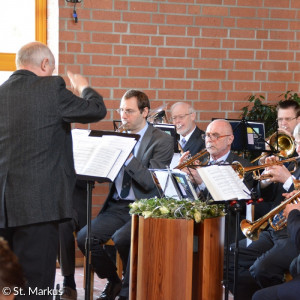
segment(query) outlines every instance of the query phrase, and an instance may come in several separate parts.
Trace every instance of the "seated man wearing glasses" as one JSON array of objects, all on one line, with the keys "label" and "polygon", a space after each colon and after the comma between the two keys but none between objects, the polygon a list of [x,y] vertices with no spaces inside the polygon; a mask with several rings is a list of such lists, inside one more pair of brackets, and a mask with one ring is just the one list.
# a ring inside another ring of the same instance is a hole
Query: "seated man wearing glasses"
[{"label": "seated man wearing glasses", "polygon": [[[205,140],[205,146],[210,156],[209,160],[211,164],[220,163],[230,164],[234,161],[238,161],[245,167],[250,165],[249,161],[237,155],[231,151],[231,146],[233,142],[234,138],[232,127],[228,121],[223,119],[218,119],[211,122],[207,127],[206,132],[204,136]],[[202,190],[203,195],[208,198],[210,197],[206,188],[197,170],[190,168],[182,170],[191,175],[191,179],[197,184],[199,189]],[[232,214],[232,217],[230,218],[229,231],[229,237],[230,243],[233,243],[235,239],[235,214]],[[248,173],[244,181],[248,188],[251,189],[253,184],[252,175]],[[188,157],[189,153],[188,151],[181,156],[180,163],[182,163]],[[245,208],[242,208],[241,218],[245,218]],[[238,238],[240,239],[244,237],[242,233],[239,228]]]},{"label": "seated man wearing glasses", "polygon": [[171,118],[173,123],[176,127],[176,132],[180,135],[179,142],[181,147],[184,152],[189,151],[190,155],[193,156],[197,153],[201,151],[205,147],[205,143],[203,137],[204,131],[203,131],[197,127],[195,121],[196,117],[196,113],[189,103],[182,102],[177,102],[171,106]]},{"label": "seated man wearing glasses", "polygon": [[[91,251],[91,263],[96,274],[101,278],[107,278],[108,282],[100,296],[96,299],[107,300],[114,300],[119,294],[119,299],[128,299],[129,293],[129,266],[128,262],[130,246],[131,232],[131,217],[129,214],[129,204],[137,199],[148,198],[159,196],[157,188],[148,169],[162,169],[169,165],[173,156],[174,148],[173,138],[166,133],[154,127],[146,121],[148,113],[150,109],[150,103],[147,95],[141,91],[133,90],[129,90],[124,95],[121,100],[119,111],[123,125],[128,132],[140,135],[140,138],[135,147],[132,154],[128,158],[111,187],[107,198],[102,209],[96,218],[92,220],[91,233],[92,240]],[[124,270],[126,270],[122,289],[122,283],[117,274],[116,270],[116,266],[103,247],[103,243],[107,242],[110,238],[113,240],[122,260]],[[85,241],[87,230],[86,226],[77,234],[78,245],[82,252],[85,253]]]},{"label": "seated man wearing glasses", "polygon": [[[259,289],[281,284],[284,280],[284,275],[294,257],[299,253],[294,243],[290,239],[286,227],[276,231],[271,226],[267,226],[260,234],[258,239],[247,246],[245,242],[241,241],[239,248],[238,279],[237,278],[235,300],[250,300],[254,292]],[[264,169],[270,175],[270,179],[262,181],[257,185],[260,189],[260,196],[264,199],[264,203],[258,203],[255,207],[255,219],[265,216],[270,210],[277,207],[285,198],[285,194],[294,190],[293,179],[300,179],[300,167],[291,175],[290,168],[294,169],[294,163],[292,166],[278,165],[274,165]],[[294,136],[297,155],[300,155],[300,149],[299,145],[300,139],[300,108],[298,103],[293,100],[286,100],[278,104],[277,109],[277,118],[279,130]],[[266,158],[266,163],[271,164],[278,160],[278,157],[271,156]],[[233,281],[233,273],[230,272],[230,280]],[[234,269],[232,264],[229,271]]]}]

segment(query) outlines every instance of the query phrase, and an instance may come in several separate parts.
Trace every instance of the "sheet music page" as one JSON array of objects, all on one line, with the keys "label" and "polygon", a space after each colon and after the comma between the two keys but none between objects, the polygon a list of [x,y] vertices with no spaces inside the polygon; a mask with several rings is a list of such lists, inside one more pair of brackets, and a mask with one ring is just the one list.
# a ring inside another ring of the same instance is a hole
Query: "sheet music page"
[{"label": "sheet music page", "polygon": [[[121,150],[114,149],[113,152],[111,148],[104,145],[100,145],[91,155],[90,160],[89,158],[90,163],[86,164],[84,168],[81,170],[79,174],[97,177],[108,177],[108,175],[114,164],[117,160],[121,152]],[[101,152],[101,155],[98,154]]]},{"label": "sheet music page", "polygon": [[73,149],[74,161],[75,169],[77,174],[82,174],[81,172],[83,171],[89,158],[92,154],[95,148],[100,145],[101,141],[101,138],[97,139],[93,139],[88,136],[90,132],[90,130],[77,129],[72,129]]},{"label": "sheet music page", "polygon": [[240,200],[243,199],[250,199],[250,197],[247,193],[251,193],[236,173],[230,166],[222,166],[214,165],[206,167],[198,168],[196,169],[203,180],[214,200],[217,201],[234,199],[236,198]]},{"label": "sheet music page", "polygon": [[98,177],[106,177],[113,181],[129,155],[136,143],[135,139],[131,137],[118,136],[114,135],[103,135],[102,137],[94,136],[89,136],[90,130],[73,129],[72,131],[74,160],[75,168],[77,174]]},{"label": "sheet music page", "polygon": [[115,163],[112,167],[107,177],[109,177],[112,181],[115,179],[119,172],[121,168],[132,151],[137,141],[133,138],[124,137],[120,136],[109,136],[107,135],[102,137],[102,142],[111,149],[110,152],[113,149],[118,149],[121,151],[117,161]]},{"label": "sheet music page", "polygon": [[178,200],[180,199],[178,195],[177,191],[171,179],[170,177],[169,179],[169,174],[167,170],[157,170],[154,172],[161,186],[162,191],[163,191],[165,196],[168,197],[174,198],[174,199]]},{"label": "sheet music page", "polygon": [[175,167],[179,165],[179,162],[181,155],[180,153],[174,153],[172,160],[170,164],[170,168],[171,170],[175,168]]}]

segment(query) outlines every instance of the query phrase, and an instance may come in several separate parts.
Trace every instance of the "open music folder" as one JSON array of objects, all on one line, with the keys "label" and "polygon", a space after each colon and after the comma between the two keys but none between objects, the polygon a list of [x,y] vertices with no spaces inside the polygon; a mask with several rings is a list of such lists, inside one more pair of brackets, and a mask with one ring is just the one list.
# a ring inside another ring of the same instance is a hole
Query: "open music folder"
[{"label": "open music folder", "polygon": [[140,136],[133,134],[127,134],[114,132],[79,129],[73,129],[72,132],[74,161],[76,173],[78,178],[83,179],[96,180],[100,178],[111,182],[115,179],[128,157],[132,151]]},{"label": "open music folder", "polygon": [[230,165],[213,165],[209,166],[196,168],[198,172],[206,186],[214,201],[244,200],[251,199],[251,194],[249,190]]},{"label": "open music folder", "polygon": [[198,198],[197,194],[187,174],[179,170],[175,169],[173,170],[164,169],[160,170],[150,170],[152,175],[156,178],[159,184],[158,188],[161,195],[162,196],[173,198],[177,200],[186,199],[195,200],[199,199]]},{"label": "open music folder", "polygon": [[103,182],[110,182],[114,181],[120,170],[129,156],[140,137],[139,135],[114,132],[79,129],[73,129],[72,132],[74,161],[77,178],[87,181],[87,233],[85,247],[85,256],[90,259],[87,260],[85,275],[86,279],[85,284],[85,300],[90,300],[91,272],[91,267],[90,252],[92,242],[91,233],[92,199],[92,190],[94,186],[94,181]]}]

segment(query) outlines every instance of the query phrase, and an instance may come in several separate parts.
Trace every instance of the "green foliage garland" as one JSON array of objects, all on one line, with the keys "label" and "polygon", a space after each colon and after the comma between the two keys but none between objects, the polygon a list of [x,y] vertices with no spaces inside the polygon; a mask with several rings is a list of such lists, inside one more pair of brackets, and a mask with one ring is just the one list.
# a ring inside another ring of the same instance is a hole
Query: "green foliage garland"
[{"label": "green foliage garland", "polygon": [[145,218],[157,218],[180,219],[192,219],[198,223],[208,218],[223,216],[225,215],[224,210],[224,205],[216,204],[209,205],[204,202],[197,200],[193,201],[187,200],[178,200],[171,198],[156,198],[144,199],[138,200],[130,204],[130,214],[135,214],[141,216]]}]

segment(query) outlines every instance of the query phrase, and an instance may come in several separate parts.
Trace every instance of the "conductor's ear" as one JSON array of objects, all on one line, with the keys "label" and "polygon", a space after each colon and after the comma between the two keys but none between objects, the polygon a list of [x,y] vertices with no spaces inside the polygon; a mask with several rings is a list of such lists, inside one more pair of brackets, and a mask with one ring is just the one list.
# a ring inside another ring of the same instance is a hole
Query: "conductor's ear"
[{"label": "conductor's ear", "polygon": [[49,64],[49,62],[47,58],[44,58],[41,63],[41,70],[44,72],[48,71],[47,70],[47,64]]}]

